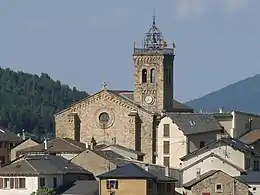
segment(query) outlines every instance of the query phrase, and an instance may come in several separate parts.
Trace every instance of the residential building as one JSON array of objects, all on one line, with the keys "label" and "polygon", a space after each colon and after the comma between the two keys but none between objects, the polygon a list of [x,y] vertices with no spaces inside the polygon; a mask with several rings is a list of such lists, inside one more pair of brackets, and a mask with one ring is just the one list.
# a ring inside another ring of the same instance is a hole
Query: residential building
[{"label": "residential building", "polygon": [[250,187],[249,189],[251,193],[249,194],[252,195],[260,195],[260,172],[251,172],[246,175],[242,175],[237,177],[235,177],[239,180],[249,185]]},{"label": "residential building", "polygon": [[19,157],[20,157],[21,154],[17,151],[21,150],[31,147],[35,146],[39,144],[36,140],[33,140],[32,138],[28,138],[24,140],[23,141],[16,145],[12,148],[11,149],[11,155],[10,160],[12,161]]},{"label": "residential building", "polygon": [[254,150],[260,153],[260,128],[256,129],[253,129],[240,137],[239,140],[254,148]]},{"label": "residential building", "polygon": [[33,146],[28,148],[22,149],[18,151],[17,152],[18,155],[31,154],[37,155],[38,154],[43,154],[48,153],[58,155],[63,157],[69,160],[71,159],[82,152],[86,149],[86,144],[78,142],[78,141],[68,138],[55,138],[57,139],[48,140],[44,140],[43,143]]},{"label": "residential building", "polygon": [[245,182],[241,182],[241,181],[219,170],[211,170],[201,175],[198,174],[196,178],[184,184],[185,192],[186,195],[216,195],[220,194],[227,195],[248,195],[249,193],[249,187]]},{"label": "residential building", "polygon": [[139,151],[146,154],[143,160],[148,163],[156,163],[156,144],[155,135],[158,117],[164,110],[168,112],[192,112],[194,110],[175,100],[173,96],[174,80],[174,64],[175,54],[174,53],[175,43],[168,47],[164,41],[162,33],[156,26],[154,20],[151,27],[144,37],[145,41],[144,47],[138,48],[134,43],[133,54],[134,79],[133,81],[134,91],[124,90],[112,90],[108,89],[106,83],[103,84],[102,90],[79,101],[71,105],[67,108],[55,114],[56,137],[69,138],[85,143],[90,141],[93,136],[98,143],[105,140],[110,142],[115,136],[119,145]]},{"label": "residential building", "polygon": [[0,127],[0,166],[3,166],[9,163],[11,159],[11,148],[12,148],[24,140],[11,131],[5,128]]},{"label": "residential building", "polygon": [[158,126],[157,133],[157,157],[156,164],[168,166],[175,168],[182,168],[182,162],[180,158],[200,148],[217,139],[219,135],[225,133],[222,127],[219,123],[211,114],[191,113],[166,113],[162,118]]},{"label": "residential building", "polygon": [[255,153],[253,149],[249,146],[245,144],[237,139],[231,138],[221,138],[209,144],[204,147],[185,156],[180,159],[183,161],[183,182],[185,183],[195,178],[198,173],[203,174],[211,170],[220,170],[232,176],[238,176],[247,172],[255,171],[259,171],[259,163],[260,157],[258,153]]},{"label": "residential building", "polygon": [[99,195],[99,181],[91,180],[82,180],[78,181],[75,181],[70,184],[62,186],[56,190],[55,191],[55,195]]},{"label": "residential building", "polygon": [[76,180],[94,180],[94,177],[92,173],[59,156],[51,155],[34,155],[30,156],[25,156],[14,161],[10,164],[4,167],[0,168],[0,195],[27,195],[37,191],[39,187],[46,187],[55,189],[65,184],[68,184]]},{"label": "residential building", "polygon": [[250,131],[254,129],[260,128],[260,115],[249,113],[239,111],[225,112],[223,110],[221,108],[219,113],[213,113],[213,115],[219,122],[224,128],[230,136],[234,138],[238,138]]},{"label": "residential building", "polygon": [[158,172],[150,172],[133,163],[130,163],[118,168],[102,174],[98,176],[100,184],[100,195],[114,194],[123,195],[134,195],[138,194],[143,195],[152,195],[162,193],[166,195],[175,195],[175,185],[176,179],[168,177],[168,175],[158,174]]}]

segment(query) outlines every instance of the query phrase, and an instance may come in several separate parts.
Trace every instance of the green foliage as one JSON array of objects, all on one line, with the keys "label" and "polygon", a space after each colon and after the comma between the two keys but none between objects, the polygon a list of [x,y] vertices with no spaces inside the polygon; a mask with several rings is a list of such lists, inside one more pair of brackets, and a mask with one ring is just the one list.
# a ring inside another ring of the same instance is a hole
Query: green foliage
[{"label": "green foliage", "polygon": [[36,192],[34,192],[30,195],[54,195],[55,192],[54,191],[52,188],[42,187],[43,188],[39,188]]},{"label": "green foliage", "polygon": [[71,90],[68,85],[63,85],[58,81],[52,80],[47,74],[43,73],[39,76],[21,72],[15,72],[8,69],[4,69],[0,68],[0,126],[13,130],[16,133],[21,132],[23,128],[27,133],[37,135],[36,138],[40,138],[47,134],[54,135],[54,114],[64,109],[73,103],[87,96],[87,93],[78,91],[75,87]]}]

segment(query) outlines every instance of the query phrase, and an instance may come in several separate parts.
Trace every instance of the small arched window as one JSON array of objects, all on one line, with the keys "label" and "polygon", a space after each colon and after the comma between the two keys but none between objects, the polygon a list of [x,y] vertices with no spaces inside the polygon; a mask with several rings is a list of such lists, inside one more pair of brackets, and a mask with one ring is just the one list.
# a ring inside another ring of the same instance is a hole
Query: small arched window
[{"label": "small arched window", "polygon": [[147,71],[148,70],[144,69],[142,71],[142,83],[146,83],[147,81]]},{"label": "small arched window", "polygon": [[151,69],[150,76],[151,77],[150,80],[151,83],[155,83],[156,76],[155,69]]}]

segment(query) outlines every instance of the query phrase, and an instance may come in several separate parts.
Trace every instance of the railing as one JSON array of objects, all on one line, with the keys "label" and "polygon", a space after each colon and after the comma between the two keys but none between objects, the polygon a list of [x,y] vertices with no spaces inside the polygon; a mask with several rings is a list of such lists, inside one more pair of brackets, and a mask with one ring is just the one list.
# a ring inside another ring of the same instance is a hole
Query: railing
[{"label": "railing", "polygon": [[155,55],[174,55],[174,49],[172,48],[155,49],[140,48],[134,48],[134,55],[146,54],[147,56],[147,54],[150,55],[148,54]]}]

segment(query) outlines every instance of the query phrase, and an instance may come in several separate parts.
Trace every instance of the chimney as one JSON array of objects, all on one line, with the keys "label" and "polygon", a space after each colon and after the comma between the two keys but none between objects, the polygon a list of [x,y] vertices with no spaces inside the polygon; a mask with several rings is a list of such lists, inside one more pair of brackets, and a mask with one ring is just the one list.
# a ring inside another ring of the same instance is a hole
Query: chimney
[{"label": "chimney", "polygon": [[112,140],[112,145],[116,145],[116,137],[113,137]]},{"label": "chimney", "polygon": [[168,178],[169,174],[169,166],[165,166],[165,176],[167,176]]},{"label": "chimney", "polygon": [[86,142],[85,145],[86,145],[86,149],[90,148],[89,147],[88,142]]},{"label": "chimney", "polygon": [[145,169],[148,173],[149,169],[149,168],[148,164],[145,164]]},{"label": "chimney", "polygon": [[48,145],[47,138],[45,138],[44,141],[44,149],[47,150],[48,149]]},{"label": "chimney", "polygon": [[200,168],[197,168],[196,173],[196,180],[199,180],[201,175],[201,173],[200,175],[201,171]]},{"label": "chimney", "polygon": [[94,143],[92,141],[90,144],[90,149],[93,150],[94,150]]},{"label": "chimney", "polygon": [[23,128],[22,133],[22,139],[25,140],[25,132]]},{"label": "chimney", "polygon": [[224,108],[222,107],[220,108],[219,109],[219,113],[223,113]]}]

